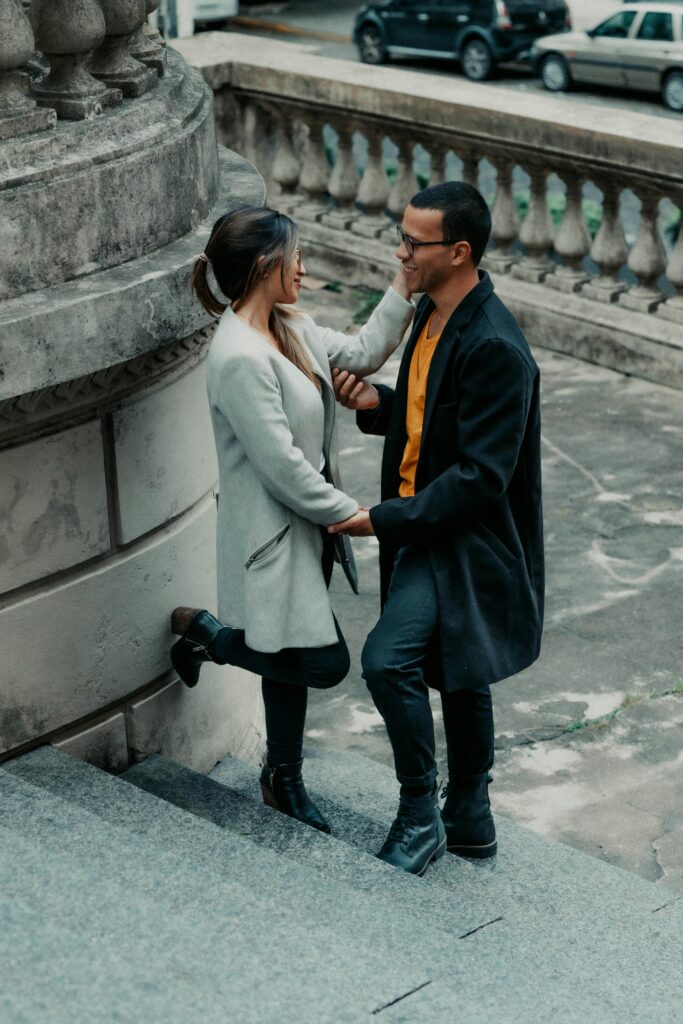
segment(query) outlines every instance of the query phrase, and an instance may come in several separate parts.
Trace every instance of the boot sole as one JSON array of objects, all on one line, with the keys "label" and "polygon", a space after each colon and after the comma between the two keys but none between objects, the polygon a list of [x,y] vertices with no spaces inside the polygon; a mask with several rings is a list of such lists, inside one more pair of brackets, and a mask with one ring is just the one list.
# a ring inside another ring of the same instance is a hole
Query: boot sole
[{"label": "boot sole", "polygon": [[427,869],[431,863],[436,861],[442,857],[446,852],[448,846],[445,837],[421,870],[415,873],[417,877],[423,877]]},{"label": "boot sole", "polygon": [[458,856],[473,859],[485,859],[494,856],[497,852],[497,841],[494,840],[492,843],[481,846],[467,846],[451,844],[447,845],[447,851]]}]

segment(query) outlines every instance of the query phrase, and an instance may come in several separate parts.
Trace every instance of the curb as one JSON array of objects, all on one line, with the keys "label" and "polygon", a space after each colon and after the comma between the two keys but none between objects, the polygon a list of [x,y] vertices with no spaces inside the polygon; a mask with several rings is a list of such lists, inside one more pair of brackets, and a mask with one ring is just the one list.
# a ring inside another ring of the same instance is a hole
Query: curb
[{"label": "curb", "polygon": [[229,28],[261,29],[278,34],[314,39],[327,42],[348,43],[352,42],[352,36],[328,32],[321,32],[289,24],[285,22],[273,21],[262,18],[243,16],[237,16],[228,20],[227,24]]}]

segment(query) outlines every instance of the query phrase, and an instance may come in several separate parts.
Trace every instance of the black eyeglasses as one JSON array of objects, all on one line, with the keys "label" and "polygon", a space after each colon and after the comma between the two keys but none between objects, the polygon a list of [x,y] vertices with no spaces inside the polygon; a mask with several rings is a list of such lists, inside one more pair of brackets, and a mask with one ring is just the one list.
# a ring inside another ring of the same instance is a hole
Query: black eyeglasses
[{"label": "black eyeglasses", "polygon": [[406,248],[409,258],[413,255],[415,248],[420,247],[438,245],[447,245],[454,244],[446,240],[430,241],[421,242],[416,240],[409,235],[405,234],[401,226],[396,224],[397,236],[398,234],[399,244],[404,244]]}]

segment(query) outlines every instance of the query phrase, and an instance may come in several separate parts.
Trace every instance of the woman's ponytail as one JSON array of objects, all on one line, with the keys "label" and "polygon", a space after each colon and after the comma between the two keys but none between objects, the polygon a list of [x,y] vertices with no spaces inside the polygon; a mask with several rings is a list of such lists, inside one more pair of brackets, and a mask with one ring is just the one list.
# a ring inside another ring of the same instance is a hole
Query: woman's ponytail
[{"label": "woman's ponytail", "polygon": [[191,282],[195,295],[207,313],[215,318],[220,318],[228,306],[215,297],[211,289],[208,278],[208,272],[210,261],[206,255],[202,254],[195,263],[192,273]]}]

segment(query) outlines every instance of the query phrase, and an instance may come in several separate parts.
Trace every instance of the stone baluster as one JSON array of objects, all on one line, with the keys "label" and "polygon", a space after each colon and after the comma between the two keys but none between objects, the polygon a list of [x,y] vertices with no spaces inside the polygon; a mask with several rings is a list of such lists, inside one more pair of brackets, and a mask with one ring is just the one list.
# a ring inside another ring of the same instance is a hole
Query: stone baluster
[{"label": "stone baluster", "polygon": [[566,187],[566,206],[560,227],[555,240],[555,250],[563,259],[563,265],[559,266],[554,273],[547,278],[546,283],[560,291],[572,293],[580,290],[582,284],[589,279],[589,274],[582,268],[581,264],[591,248],[591,240],[583,213],[582,202],[582,177],[574,171],[567,171],[564,176]]},{"label": "stone baluster", "polygon": [[657,313],[661,316],[679,323],[683,323],[683,196],[678,200],[678,206],[681,217],[679,221],[677,240],[670,257],[666,269],[666,277],[676,289],[677,294],[658,306]]},{"label": "stone baluster", "polygon": [[430,146],[430,185],[444,183],[447,179],[447,163],[448,149],[440,146]]},{"label": "stone baluster", "polygon": [[359,185],[359,177],[353,153],[352,127],[344,126],[336,128],[338,136],[337,156],[329,182],[329,193],[336,201],[336,207],[323,215],[322,222],[332,227],[343,229],[349,229],[357,216],[357,211],[354,205]]},{"label": "stone baluster", "polygon": [[0,0],[0,140],[54,127],[56,120],[55,111],[38,108],[35,101],[29,94],[30,80],[21,70],[32,55],[35,48],[33,32],[26,13],[18,0]]},{"label": "stone baluster", "polygon": [[653,312],[665,297],[657,285],[657,280],[665,271],[667,262],[665,249],[657,227],[658,205],[662,194],[648,191],[641,195],[640,223],[637,238],[628,256],[627,264],[629,268],[639,279],[638,285],[629,289],[619,296],[620,304],[634,310],[646,313]]},{"label": "stone baluster", "polygon": [[495,160],[496,176],[496,192],[492,212],[492,224],[491,237],[496,247],[487,251],[485,259],[488,267],[499,273],[508,272],[513,264],[520,258],[520,254],[514,251],[513,246],[519,237],[520,221],[515,202],[512,187],[512,179],[514,167],[514,160],[506,158]]},{"label": "stone baluster", "polygon": [[365,209],[365,216],[353,223],[352,230],[357,234],[371,238],[378,238],[390,225],[385,212],[390,192],[390,187],[384,164],[383,148],[384,134],[380,131],[366,129],[365,133],[368,141],[368,153],[366,166],[358,189],[357,200]]},{"label": "stone baluster", "polygon": [[104,41],[94,54],[90,67],[92,74],[107,85],[120,89],[125,97],[140,97],[158,82],[158,73],[133,57],[131,53],[131,46],[138,32],[143,28],[147,14],[145,0],[99,0],[104,14],[106,31]]},{"label": "stone baluster", "polygon": [[530,188],[531,193],[529,207],[520,229],[519,238],[529,251],[511,269],[512,276],[535,283],[543,282],[553,268],[547,252],[553,243],[554,231],[547,200],[547,168],[540,165],[534,165],[530,172],[531,183]]},{"label": "stone baluster", "polygon": [[[155,70],[161,77],[165,72],[165,48],[160,34],[145,22],[137,31],[133,38],[130,51],[132,56],[143,63],[148,67]],[[159,8],[160,0],[146,0],[146,13],[147,17]]]},{"label": "stone baluster", "polygon": [[305,196],[304,202],[298,207],[297,214],[299,219],[315,222],[320,220],[327,209],[328,182],[330,173],[324,142],[324,121],[313,118],[309,121],[302,162],[299,185]]},{"label": "stone baluster", "polygon": [[278,190],[277,204],[280,211],[284,213],[291,213],[304,198],[297,193],[300,176],[300,170],[299,161],[296,155],[294,145],[294,117],[290,112],[277,108],[269,108],[276,125],[276,145],[275,154],[272,166],[272,179]]},{"label": "stone baluster", "polygon": [[619,187],[611,180],[595,180],[603,194],[602,221],[591,246],[590,257],[599,268],[600,274],[593,277],[581,289],[581,294],[596,300],[606,302],[614,302],[627,286],[618,276],[621,268],[627,259],[628,251],[619,213]]},{"label": "stone baluster", "polygon": [[462,169],[462,180],[466,183],[478,188],[479,169],[479,157],[474,151],[468,150],[463,152],[461,158],[463,166]]},{"label": "stone baluster", "polygon": [[105,24],[103,12],[98,0],[32,0],[31,17],[37,46],[49,62],[50,72],[45,79],[33,88],[39,105],[55,109],[59,118],[79,120],[99,115],[104,108],[118,105],[122,99],[121,90],[109,88],[90,74],[88,64],[92,53],[101,43],[105,35]]},{"label": "stone baluster", "polygon": [[[400,136],[395,140],[398,147],[398,156],[396,176],[387,201],[387,208],[397,221],[401,220],[406,207],[418,190],[419,186],[413,167],[413,143],[411,139],[405,136]],[[391,241],[395,239],[395,230],[390,227]]]}]

